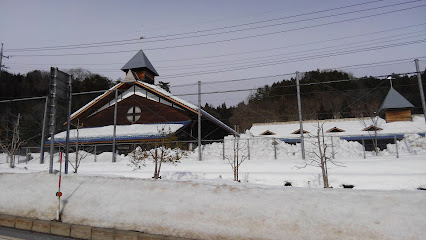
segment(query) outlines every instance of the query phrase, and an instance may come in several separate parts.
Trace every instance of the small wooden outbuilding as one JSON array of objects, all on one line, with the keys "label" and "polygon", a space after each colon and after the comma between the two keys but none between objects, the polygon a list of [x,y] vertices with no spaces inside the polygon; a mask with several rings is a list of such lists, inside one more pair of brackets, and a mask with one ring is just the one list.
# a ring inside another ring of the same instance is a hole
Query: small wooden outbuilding
[{"label": "small wooden outbuilding", "polygon": [[412,121],[411,110],[414,106],[406,99],[392,87],[391,87],[387,95],[384,100],[380,109],[380,113],[385,115],[384,116],[387,123],[399,121]]}]

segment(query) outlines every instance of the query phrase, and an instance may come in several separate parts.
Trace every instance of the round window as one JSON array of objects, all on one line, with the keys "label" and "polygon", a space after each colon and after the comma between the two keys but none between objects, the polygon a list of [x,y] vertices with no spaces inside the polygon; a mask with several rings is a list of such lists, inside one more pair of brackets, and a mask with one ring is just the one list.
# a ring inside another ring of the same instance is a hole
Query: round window
[{"label": "round window", "polygon": [[141,110],[138,106],[134,106],[130,108],[127,112],[127,120],[131,122],[131,123],[135,123],[136,121],[140,119],[141,115]]}]

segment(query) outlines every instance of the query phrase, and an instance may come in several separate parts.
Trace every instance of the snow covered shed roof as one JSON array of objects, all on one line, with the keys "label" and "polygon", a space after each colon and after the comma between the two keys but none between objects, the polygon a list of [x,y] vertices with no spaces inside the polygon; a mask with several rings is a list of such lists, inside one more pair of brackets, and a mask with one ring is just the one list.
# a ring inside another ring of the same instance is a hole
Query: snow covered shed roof
[{"label": "snow covered shed roof", "polygon": [[141,68],[146,68],[153,72],[155,76],[159,76],[159,75],[151,63],[142,50],[141,50],[135,55],[120,69],[124,71],[132,69]]},{"label": "snow covered shed roof", "polygon": [[380,108],[380,110],[391,109],[411,108],[414,108],[414,106],[406,99],[392,87],[391,87]]},{"label": "snow covered shed roof", "polygon": [[[175,133],[190,123],[190,121],[182,121],[182,122],[147,124],[119,125],[116,126],[116,141],[120,142],[134,141],[146,139],[155,139],[163,136],[158,132],[163,128],[167,131],[171,130],[170,131],[170,135]],[[77,136],[78,138],[78,142],[82,144],[98,143],[103,142],[113,142],[113,125],[108,126],[87,128],[82,128],[78,130],[78,137],[77,134],[77,130],[75,129],[70,130],[70,143],[74,143],[77,142]],[[56,136],[54,140],[55,144],[61,144],[65,143],[66,139],[66,131],[54,135]],[[46,143],[47,145],[50,141],[50,137]]]},{"label": "snow covered shed roof", "polygon": [[[383,118],[361,118],[335,119],[319,120],[303,121],[303,130],[309,132],[314,135],[316,134],[319,124],[323,126],[324,134],[327,136],[337,136],[342,138],[366,136],[370,134],[367,130],[375,127],[379,136],[385,137],[397,135],[402,135],[410,133],[424,134],[426,131],[426,125],[424,122],[424,118],[419,116],[414,116],[412,121],[404,121],[387,123]],[[254,136],[271,137],[285,139],[300,139],[300,134],[294,134],[295,131],[299,130],[300,126],[298,121],[291,122],[261,123],[254,123],[249,132]],[[270,136],[260,135],[268,130],[274,132],[276,135]],[[344,132],[336,131],[329,131],[338,128]]]}]

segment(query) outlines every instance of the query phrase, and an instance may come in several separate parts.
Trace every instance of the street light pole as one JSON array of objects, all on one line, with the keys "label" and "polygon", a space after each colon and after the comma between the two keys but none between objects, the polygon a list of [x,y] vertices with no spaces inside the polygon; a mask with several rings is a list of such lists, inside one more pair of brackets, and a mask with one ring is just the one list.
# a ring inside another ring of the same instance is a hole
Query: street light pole
[{"label": "street light pole", "polygon": [[426,123],[426,109],[425,98],[423,88],[421,76],[420,72],[419,63],[418,59],[413,60],[415,61],[417,76],[418,82],[420,93],[421,99],[423,110],[425,121]]}]

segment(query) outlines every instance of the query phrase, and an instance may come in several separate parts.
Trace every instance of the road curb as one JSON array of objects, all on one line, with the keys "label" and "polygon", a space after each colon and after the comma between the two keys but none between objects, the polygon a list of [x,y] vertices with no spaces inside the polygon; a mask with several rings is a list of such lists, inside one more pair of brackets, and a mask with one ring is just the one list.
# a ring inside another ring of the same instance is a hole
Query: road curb
[{"label": "road curb", "polygon": [[25,230],[61,236],[81,239],[94,240],[100,239],[103,240],[189,240],[191,239],[160,235],[150,234],[133,231],[126,231],[117,229],[101,228],[75,224],[71,224],[54,221],[50,221],[20,217],[13,216],[4,214],[0,214],[0,226]]}]

